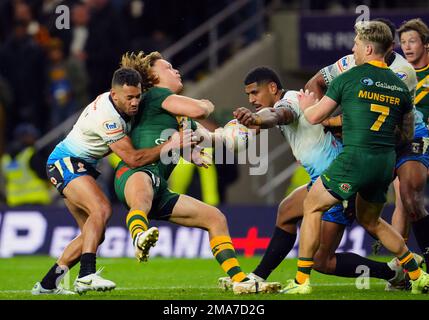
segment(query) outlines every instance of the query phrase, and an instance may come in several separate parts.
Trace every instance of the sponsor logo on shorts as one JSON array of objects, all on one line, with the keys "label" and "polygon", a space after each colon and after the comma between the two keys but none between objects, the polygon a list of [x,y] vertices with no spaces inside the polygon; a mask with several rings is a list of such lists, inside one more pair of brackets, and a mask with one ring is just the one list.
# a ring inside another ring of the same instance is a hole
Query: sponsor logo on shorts
[{"label": "sponsor logo on shorts", "polygon": [[323,177],[329,182],[331,179],[325,174],[323,174]]},{"label": "sponsor logo on shorts", "polygon": [[411,145],[412,151],[412,153],[417,154],[421,154],[423,153],[422,150],[423,152],[422,148],[423,150],[421,143],[417,142],[413,142]]},{"label": "sponsor logo on shorts", "polygon": [[117,170],[115,175],[116,179],[120,179],[120,178],[123,174],[129,170],[131,169],[126,166],[123,167]]},{"label": "sponsor logo on shorts", "polygon": [[369,86],[371,86],[375,83],[374,82],[371,78],[367,77],[368,78],[363,78],[359,81],[364,85]]},{"label": "sponsor logo on shorts", "polygon": [[350,191],[351,187],[351,185],[347,183],[342,183],[340,184],[339,185],[340,189],[345,193],[348,193]]},{"label": "sponsor logo on shorts", "polygon": [[77,173],[78,172],[85,172],[87,171],[83,163],[79,162],[78,165]]},{"label": "sponsor logo on shorts", "polygon": [[53,177],[51,177],[50,180],[51,182],[54,186],[57,185],[58,181]]},{"label": "sponsor logo on shorts", "polygon": [[155,140],[155,144],[158,145],[160,145],[166,141],[165,139],[159,138]]}]

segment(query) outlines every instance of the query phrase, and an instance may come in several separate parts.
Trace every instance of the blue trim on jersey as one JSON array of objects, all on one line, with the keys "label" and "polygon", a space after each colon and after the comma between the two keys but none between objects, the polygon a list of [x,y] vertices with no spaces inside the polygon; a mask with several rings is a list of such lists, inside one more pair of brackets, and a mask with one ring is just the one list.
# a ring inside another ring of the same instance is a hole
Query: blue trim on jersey
[{"label": "blue trim on jersey", "polygon": [[342,142],[336,138],[332,136],[332,140],[328,147],[324,149],[320,150],[319,154],[312,159],[312,163],[308,164],[302,163],[302,165],[310,177],[313,184],[317,179],[329,166],[332,162],[341,152],[343,148]]},{"label": "blue trim on jersey", "polygon": [[54,149],[50,155],[47,161],[47,165],[52,164],[58,160],[69,157],[78,158],[80,158],[94,167],[96,167],[98,163],[98,160],[91,158],[83,157],[79,156],[74,152],[68,148],[66,143],[64,139],[63,141],[58,144]]}]

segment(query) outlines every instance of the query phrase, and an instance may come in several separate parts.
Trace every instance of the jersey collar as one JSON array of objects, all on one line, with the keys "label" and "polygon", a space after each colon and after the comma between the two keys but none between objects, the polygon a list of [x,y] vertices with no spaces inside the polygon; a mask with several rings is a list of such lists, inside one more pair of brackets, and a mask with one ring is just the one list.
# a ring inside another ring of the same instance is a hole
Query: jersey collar
[{"label": "jersey collar", "polygon": [[109,95],[109,100],[114,108],[120,116],[125,122],[129,122],[131,119],[131,117],[127,115],[120,112],[116,106],[112,98],[110,92]]},{"label": "jersey collar", "polygon": [[372,61],[368,61],[367,63],[379,68],[388,68],[386,63],[382,61],[374,60],[370,60]]},{"label": "jersey collar", "polygon": [[426,70],[429,69],[429,64],[424,67],[419,69],[415,69],[416,72],[421,72]]}]

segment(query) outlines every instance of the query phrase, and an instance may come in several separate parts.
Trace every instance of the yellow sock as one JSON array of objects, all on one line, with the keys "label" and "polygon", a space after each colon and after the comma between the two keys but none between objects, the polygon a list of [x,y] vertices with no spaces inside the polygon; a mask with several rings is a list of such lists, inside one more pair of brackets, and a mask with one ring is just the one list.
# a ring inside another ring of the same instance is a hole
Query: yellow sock
[{"label": "yellow sock", "polygon": [[134,243],[136,236],[141,232],[145,232],[148,228],[148,223],[147,216],[145,212],[141,210],[131,210],[128,214],[126,218],[126,223],[132,237]]},{"label": "yellow sock", "polygon": [[228,236],[217,236],[212,238],[210,242],[211,249],[214,256],[220,265],[223,270],[227,273],[234,282],[239,282],[247,280],[246,274],[242,271],[236,256],[235,250],[233,246],[231,238]]},{"label": "yellow sock", "polygon": [[298,269],[297,273],[296,274],[295,281],[299,284],[303,284],[306,280],[310,278],[310,274],[314,263],[312,258],[307,258],[299,257],[297,265]]},{"label": "yellow sock", "polygon": [[303,284],[308,278],[309,280],[310,275],[299,271],[297,271],[295,279],[298,284]]},{"label": "yellow sock", "polygon": [[407,270],[409,276],[411,280],[415,280],[420,277],[421,273],[421,269],[418,266],[413,254],[409,251],[408,250],[405,254],[398,258],[401,265],[405,270]]}]

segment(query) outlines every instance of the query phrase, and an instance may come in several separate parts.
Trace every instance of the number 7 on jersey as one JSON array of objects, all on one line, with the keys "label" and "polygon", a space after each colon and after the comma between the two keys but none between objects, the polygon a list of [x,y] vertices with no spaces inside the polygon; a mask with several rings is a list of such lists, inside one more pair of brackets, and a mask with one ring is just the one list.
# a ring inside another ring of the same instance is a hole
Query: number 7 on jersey
[{"label": "number 7 on jersey", "polygon": [[378,131],[381,129],[380,128],[385,121],[390,112],[390,108],[389,107],[376,104],[371,104],[370,109],[373,112],[381,113],[378,117],[377,119],[371,127],[370,130],[374,131]]}]

